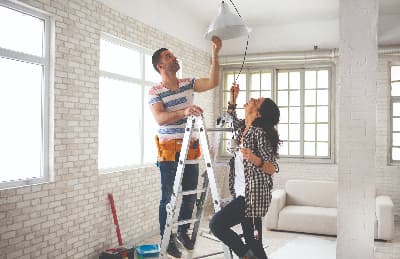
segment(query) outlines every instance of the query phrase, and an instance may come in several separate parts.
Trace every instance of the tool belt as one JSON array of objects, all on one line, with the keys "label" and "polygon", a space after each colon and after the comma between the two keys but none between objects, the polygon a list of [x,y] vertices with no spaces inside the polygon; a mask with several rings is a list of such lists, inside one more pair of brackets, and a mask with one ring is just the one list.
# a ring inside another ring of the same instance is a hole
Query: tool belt
[{"label": "tool belt", "polygon": [[[174,139],[166,141],[167,142],[160,143],[157,135],[156,134],[155,140],[157,145],[158,151],[158,160],[159,162],[168,161],[173,161],[177,162],[179,159],[179,157],[183,141],[183,139]],[[199,140],[191,140],[189,144],[189,147],[187,156],[187,160],[194,160],[200,157],[201,154],[200,149]]]}]

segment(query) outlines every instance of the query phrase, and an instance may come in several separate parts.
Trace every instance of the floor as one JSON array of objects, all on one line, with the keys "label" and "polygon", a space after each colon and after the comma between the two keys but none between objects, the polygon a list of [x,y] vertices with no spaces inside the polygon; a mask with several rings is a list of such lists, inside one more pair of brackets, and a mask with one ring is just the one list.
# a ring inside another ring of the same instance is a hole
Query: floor
[{"label": "floor", "polygon": [[[192,255],[194,259],[200,258],[215,259],[220,259],[225,257],[222,251],[222,245],[213,235],[209,233],[208,225],[208,221],[207,219],[202,222],[200,227],[198,239],[193,255]],[[307,234],[264,230],[263,235],[263,242],[267,255],[270,255],[285,245],[292,240],[300,236],[311,236],[331,240],[335,240],[337,237],[315,235]],[[400,259],[400,221],[396,221],[395,232],[395,239],[389,242],[381,241],[375,241],[375,259]],[[143,244],[154,244],[159,242],[159,235],[143,240]],[[234,229],[240,232],[240,227]],[[181,248],[182,253],[186,251]]]}]

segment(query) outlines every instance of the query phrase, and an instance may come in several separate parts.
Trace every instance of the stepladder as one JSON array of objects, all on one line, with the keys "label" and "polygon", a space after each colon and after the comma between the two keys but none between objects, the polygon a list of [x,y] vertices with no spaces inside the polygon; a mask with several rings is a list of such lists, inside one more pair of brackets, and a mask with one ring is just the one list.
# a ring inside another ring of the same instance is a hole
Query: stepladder
[{"label": "stepladder", "polygon": [[[194,249],[186,252],[186,259],[192,259],[194,250],[199,247],[196,244],[197,237],[199,232],[200,223],[203,217],[204,209],[204,205],[209,189],[215,213],[221,209],[221,199],[219,194],[215,177],[213,163],[210,151],[210,147],[208,139],[207,130],[205,126],[203,114],[200,116],[189,116],[187,120],[176,172],[175,177],[172,194],[169,202],[166,207],[167,213],[167,217],[163,237],[161,241],[160,254],[160,258],[168,258],[167,253],[167,249],[173,229],[179,225],[188,224],[193,224],[191,239],[194,244]],[[187,190],[183,191],[181,186],[185,167],[186,164],[200,163],[204,159],[205,171],[203,175],[203,182],[201,187],[194,190]],[[178,203],[179,199],[186,195],[192,195],[195,194],[199,194],[196,201],[196,211],[191,219],[187,219],[178,221],[178,213],[179,215]],[[187,156],[190,142],[194,132],[198,132],[199,143],[201,148],[202,158],[194,161],[192,160],[187,160]],[[222,244],[225,259],[232,259],[232,254],[228,247]]]}]

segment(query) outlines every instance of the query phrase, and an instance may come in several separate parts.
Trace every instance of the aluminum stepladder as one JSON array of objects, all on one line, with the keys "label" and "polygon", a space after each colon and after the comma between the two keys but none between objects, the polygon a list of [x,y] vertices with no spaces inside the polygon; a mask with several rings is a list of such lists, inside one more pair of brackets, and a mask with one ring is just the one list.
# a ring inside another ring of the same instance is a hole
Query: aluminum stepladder
[{"label": "aluminum stepladder", "polygon": [[[203,214],[203,208],[209,185],[211,190],[212,199],[214,207],[214,211],[217,212],[221,209],[221,201],[216,184],[213,166],[211,159],[207,134],[203,116],[191,116],[188,117],[184,136],[182,143],[181,150],[174,182],[173,191],[169,204],[166,205],[167,217],[163,238],[161,241],[160,258],[167,259],[167,249],[172,229],[176,225],[181,225],[190,223],[194,223],[191,239],[194,243],[196,249],[196,241],[200,224]],[[207,174],[204,178],[202,189],[182,192],[181,195],[187,195],[200,193],[200,199],[196,201],[197,209],[195,217],[187,220],[177,221],[178,216],[177,209],[177,200],[183,176],[190,140],[195,126],[197,126],[199,137],[202,155],[205,161],[206,171]],[[225,244],[223,247],[224,255],[225,259],[231,259],[232,255],[229,249]],[[187,259],[192,259],[194,248],[193,251],[187,253]]]}]

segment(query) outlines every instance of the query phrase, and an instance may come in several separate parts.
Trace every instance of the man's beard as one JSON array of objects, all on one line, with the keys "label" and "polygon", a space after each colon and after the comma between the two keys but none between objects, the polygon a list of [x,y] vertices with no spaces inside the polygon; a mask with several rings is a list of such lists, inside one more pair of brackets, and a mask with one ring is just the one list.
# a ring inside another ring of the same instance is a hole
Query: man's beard
[{"label": "man's beard", "polygon": [[175,63],[171,64],[170,66],[168,66],[166,70],[171,72],[175,72],[175,73],[179,71],[180,67],[179,63]]}]

